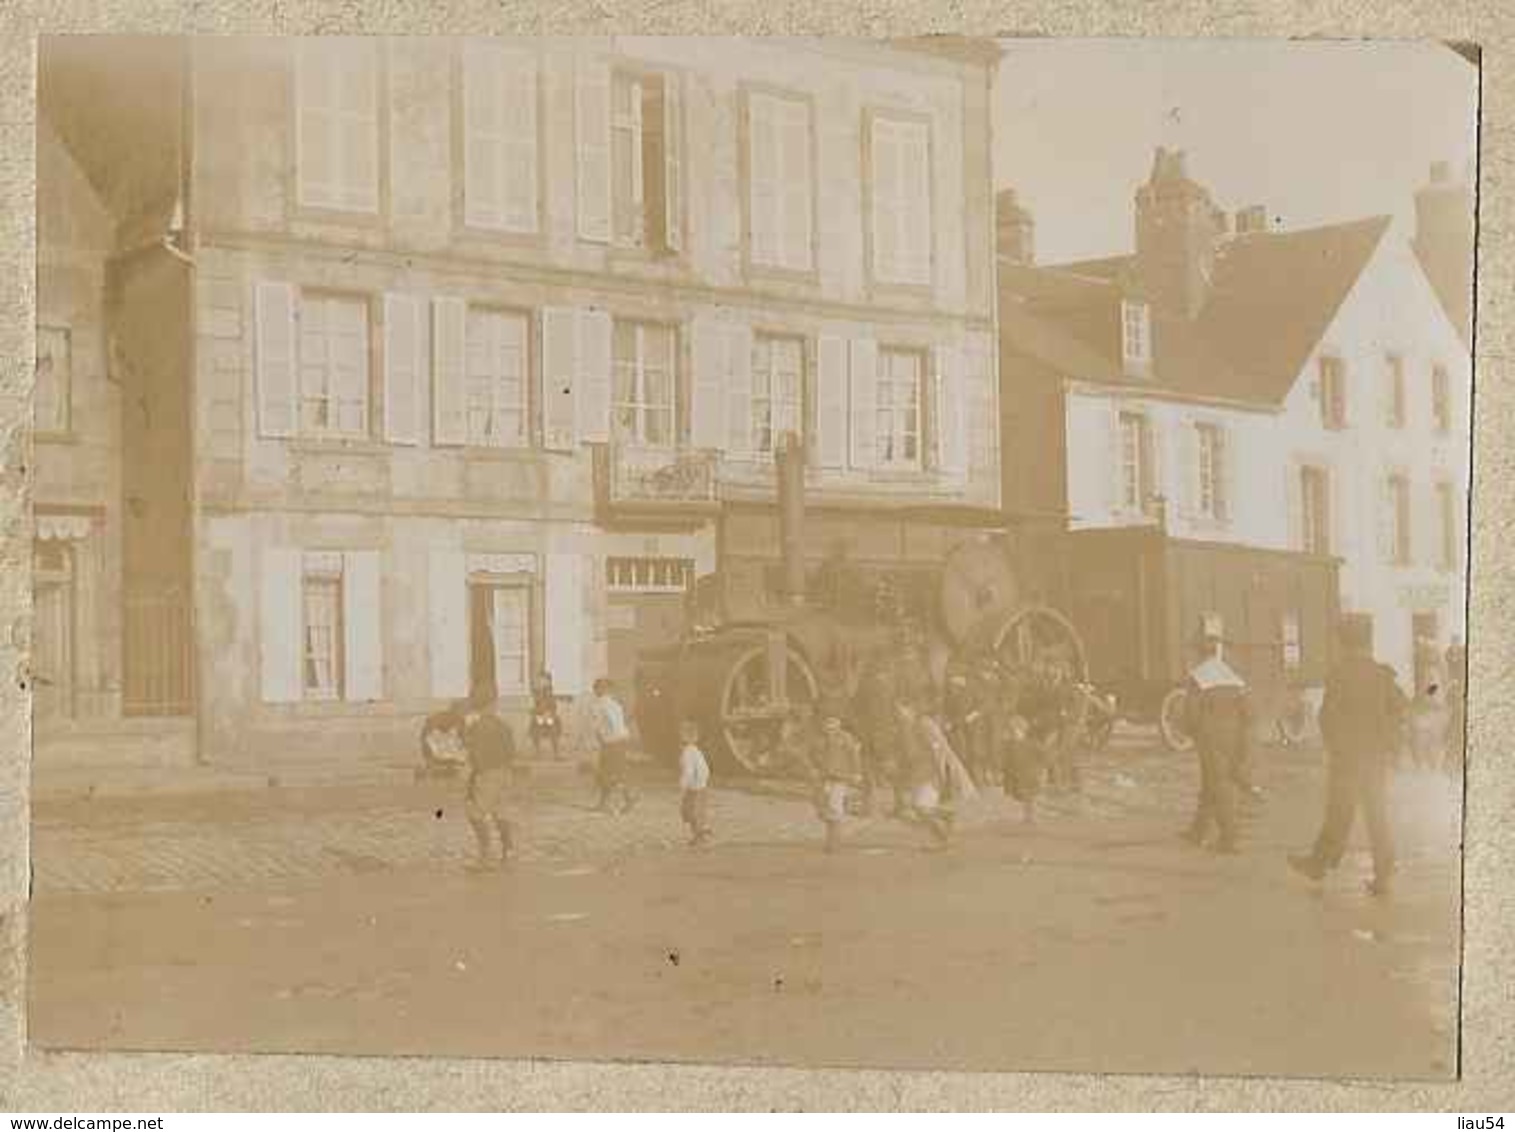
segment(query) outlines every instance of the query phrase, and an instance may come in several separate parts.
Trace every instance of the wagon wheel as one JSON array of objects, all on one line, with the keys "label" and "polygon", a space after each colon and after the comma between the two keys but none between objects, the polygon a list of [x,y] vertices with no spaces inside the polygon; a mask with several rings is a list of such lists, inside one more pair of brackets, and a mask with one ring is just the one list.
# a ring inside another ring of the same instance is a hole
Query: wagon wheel
[{"label": "wagon wheel", "polygon": [[1183,723],[1186,706],[1187,692],[1182,686],[1169,691],[1163,699],[1159,713],[1159,727],[1164,742],[1168,749],[1175,752],[1184,752],[1190,750],[1194,745],[1192,737],[1184,730]]},{"label": "wagon wheel", "polygon": [[1000,665],[1013,670],[1023,670],[1038,662],[1056,664],[1062,667],[1068,677],[1079,684],[1087,680],[1087,670],[1083,646],[1075,628],[1065,617],[1053,610],[1041,607],[1031,607],[1012,614],[1001,623],[994,635],[992,650]]},{"label": "wagon wheel", "polygon": [[785,772],[780,742],[785,719],[797,703],[815,703],[818,699],[818,681],[804,657],[786,643],[779,646],[783,664],[775,664],[776,656],[767,644],[755,645],[739,655],[721,689],[718,725],[727,750],[734,762],[755,775],[775,774]]}]

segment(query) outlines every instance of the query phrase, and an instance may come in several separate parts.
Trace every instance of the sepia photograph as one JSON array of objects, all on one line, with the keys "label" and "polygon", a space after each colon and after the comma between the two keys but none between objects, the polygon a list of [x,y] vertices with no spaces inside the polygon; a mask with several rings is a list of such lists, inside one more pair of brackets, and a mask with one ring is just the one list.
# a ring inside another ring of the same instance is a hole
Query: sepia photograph
[{"label": "sepia photograph", "polygon": [[1472,343],[1480,60],[1477,49],[1429,41],[670,37],[74,36],[38,38],[31,664],[33,731],[28,1041],[39,1050],[309,1053],[895,1069],[1456,1080],[1459,1064]]}]

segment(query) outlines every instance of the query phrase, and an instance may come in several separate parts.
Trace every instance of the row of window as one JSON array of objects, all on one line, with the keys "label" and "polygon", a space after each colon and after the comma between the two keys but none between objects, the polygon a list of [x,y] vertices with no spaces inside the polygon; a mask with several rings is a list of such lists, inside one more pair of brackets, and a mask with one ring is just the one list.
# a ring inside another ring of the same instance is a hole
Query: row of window
[{"label": "row of window", "polygon": [[[1315,390],[1323,427],[1336,431],[1349,426],[1348,376],[1345,362],[1339,357],[1327,355],[1320,358]],[[1410,405],[1405,362],[1402,355],[1390,353],[1383,357],[1381,420],[1390,429],[1404,429],[1410,420]],[[1453,427],[1453,407],[1449,373],[1445,366],[1434,365],[1430,374],[1430,418],[1436,434],[1449,434]]]},{"label": "row of window", "polygon": [[[1183,441],[1186,463],[1181,506],[1190,519],[1224,524],[1231,516],[1233,487],[1228,435],[1222,425],[1204,420],[1187,424]],[[1118,413],[1117,482],[1117,509],[1132,515],[1151,514],[1161,492],[1153,425],[1147,415],[1136,410]],[[1297,517],[1297,527],[1290,542],[1307,553],[1333,554],[1330,471],[1323,466],[1307,465],[1298,469],[1297,478],[1290,486],[1289,512]],[[1397,471],[1383,478],[1378,504],[1380,553],[1386,564],[1409,565],[1414,561],[1412,485],[1408,476]],[[1460,503],[1456,489],[1450,481],[1437,481],[1434,486],[1435,512],[1433,523],[1436,567],[1455,570],[1458,561]]]},{"label": "row of window", "polygon": [[[376,628],[380,615],[378,552],[279,551],[268,554],[262,588],[263,698],[270,702],[315,701],[370,701],[384,698],[380,638]],[[432,568],[432,689],[440,699],[466,690],[491,685],[502,696],[526,695],[533,671],[542,665],[534,647],[533,613],[538,600],[535,569],[509,556],[509,563],[459,561],[453,570]],[[612,557],[605,562],[605,590],[618,594],[678,594],[693,583],[694,563],[688,558]],[[584,640],[581,625],[556,626],[560,638]],[[567,672],[558,672],[560,689],[572,690],[580,683]],[[552,591],[554,580],[572,588],[565,579],[549,573],[544,589]],[[552,606],[555,594],[546,592],[545,603]]]},{"label": "row of window", "polygon": [[[822,466],[911,469],[965,467],[960,356],[950,350],[763,331],[722,319],[698,317],[683,325],[612,316],[596,309],[550,308],[536,313],[444,298],[389,294],[379,303],[369,296],[263,283],[257,289],[257,354],[260,430],[264,436],[419,443],[428,430],[432,444],[497,449],[541,447],[559,449],[610,439],[637,447],[670,449],[689,444],[745,456],[772,454],[786,434],[797,434]],[[382,309],[383,333],[372,333],[374,311]],[[424,425],[428,395],[431,403],[430,430]]]},{"label": "row of window", "polygon": [[[684,121],[680,75],[636,66],[581,63],[576,74],[574,128],[577,231],[584,240],[661,253],[678,253],[685,221]],[[462,220],[468,228],[534,238],[542,232],[544,128],[540,108],[540,59],[530,48],[472,40],[461,49],[457,68]],[[376,216],[381,207],[382,58],[377,44],[364,39],[301,40],[295,73],[297,198],[301,207]],[[741,157],[746,256],[754,267],[809,273],[815,269],[817,191],[815,106],[808,96],[764,89],[743,91]],[[928,286],[932,275],[931,125],[927,119],[909,114],[869,110],[865,116],[863,169],[873,279],[883,283]]]}]

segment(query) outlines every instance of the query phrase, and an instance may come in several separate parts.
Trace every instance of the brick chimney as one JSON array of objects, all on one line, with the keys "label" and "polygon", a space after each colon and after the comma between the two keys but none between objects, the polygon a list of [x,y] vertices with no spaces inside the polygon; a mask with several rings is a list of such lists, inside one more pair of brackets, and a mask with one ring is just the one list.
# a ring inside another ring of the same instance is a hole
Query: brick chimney
[{"label": "brick chimney", "polygon": [[1474,199],[1469,185],[1464,178],[1454,178],[1447,162],[1436,162],[1431,165],[1428,183],[1415,193],[1416,225],[1413,246],[1427,276],[1448,308],[1448,312],[1466,339],[1471,333],[1472,278],[1475,236]]},{"label": "brick chimney", "polygon": [[997,254],[1002,261],[1019,266],[1035,266],[1035,224],[1031,213],[1019,203],[1015,189],[1004,189],[996,195],[996,234]]},{"label": "brick chimney", "polygon": [[1213,268],[1217,243],[1226,226],[1206,189],[1188,177],[1184,151],[1157,148],[1149,181],[1136,192],[1136,267],[1141,288],[1157,306],[1182,317],[1194,318],[1204,305]]},{"label": "brick chimney", "polygon": [[1262,205],[1253,205],[1237,211],[1235,221],[1235,234],[1239,236],[1269,232],[1270,228],[1266,206]]}]

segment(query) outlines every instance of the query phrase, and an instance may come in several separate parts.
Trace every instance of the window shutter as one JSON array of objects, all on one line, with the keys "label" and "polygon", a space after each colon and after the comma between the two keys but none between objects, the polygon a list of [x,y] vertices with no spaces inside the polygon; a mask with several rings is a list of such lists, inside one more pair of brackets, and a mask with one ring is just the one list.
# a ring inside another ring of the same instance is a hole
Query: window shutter
[{"label": "window shutter", "polygon": [[870,339],[855,339],[850,342],[849,391],[851,408],[850,423],[850,463],[853,468],[870,469],[876,465],[876,405],[878,354],[876,342]]},{"label": "window shutter", "polygon": [[554,689],[561,694],[576,695],[585,691],[585,645],[592,637],[584,607],[587,594],[585,560],[581,555],[566,553],[547,554],[545,578],[545,641],[546,665],[553,677]]},{"label": "window shutter", "polygon": [[467,604],[466,558],[460,550],[433,549],[430,556],[428,574],[428,626],[431,693],[434,698],[459,698],[469,692],[469,627]]},{"label": "window shutter", "polygon": [[344,696],[349,702],[372,702],[384,699],[382,649],[382,609],[380,589],[380,554],[376,551],[345,553],[343,560]]},{"label": "window shutter", "polygon": [[664,246],[672,252],[682,249],[683,210],[683,120],[681,90],[681,77],[677,73],[664,76],[663,86],[664,192]]},{"label": "window shutter", "polygon": [[[727,440],[723,433],[727,411],[724,400],[727,390],[725,378],[727,368],[725,327],[715,316],[698,314],[693,321],[691,331],[692,381],[691,442],[695,448],[722,448]],[[733,432],[730,447],[737,450]]]},{"label": "window shutter", "polygon": [[575,100],[575,133],[577,152],[577,216],[579,237],[587,241],[607,243],[611,234],[611,190],[612,186],[610,84],[609,71],[602,61],[581,60],[576,73]]},{"label": "window shutter", "polygon": [[[1154,516],[1160,506],[1165,511],[1170,504],[1173,487],[1167,466],[1169,461],[1165,458],[1165,445],[1168,438],[1152,416],[1143,415],[1141,429],[1142,497],[1139,501],[1139,509],[1144,516]],[[1180,477],[1186,474],[1181,466],[1176,473]],[[1159,496],[1163,497],[1161,504],[1155,499]]]},{"label": "window shutter", "polygon": [[900,207],[902,223],[900,229],[900,276],[907,282],[925,284],[931,282],[931,211],[929,130],[923,124],[911,123],[900,127],[898,142]]},{"label": "window shutter", "polygon": [[302,555],[298,550],[283,548],[264,548],[262,555],[262,572],[260,581],[259,631],[261,698],[268,703],[287,703],[300,701],[303,694],[300,668],[302,649]]},{"label": "window shutter", "polygon": [[339,159],[336,98],[339,75],[319,41],[299,40],[296,44],[295,90],[296,110],[296,190],[299,204],[312,207],[336,207],[338,200]]},{"label": "window shutter", "polygon": [[1305,547],[1303,491],[1303,469],[1296,463],[1289,461],[1284,466],[1284,489],[1285,507],[1287,519],[1286,548],[1293,551],[1302,551]]},{"label": "window shutter", "polygon": [[1386,475],[1379,479],[1378,490],[1378,539],[1380,556],[1383,562],[1393,564],[1396,560],[1396,510],[1392,479]]},{"label": "window shutter", "polygon": [[459,298],[439,297],[433,300],[433,437],[435,444],[442,446],[461,446],[467,441],[465,345],[466,304]]},{"label": "window shutter", "polygon": [[541,366],[544,446],[551,450],[570,451],[578,446],[578,433],[576,416],[577,364],[577,315],[573,308],[545,308],[542,312],[542,359]]},{"label": "window shutter", "polygon": [[336,100],[335,130],[337,137],[339,187],[337,205],[352,211],[377,213],[379,204],[378,151],[378,66],[376,41],[365,38],[343,40],[337,56],[341,78]]},{"label": "window shutter", "polygon": [[537,230],[539,206],[538,143],[538,72],[536,58],[523,53],[510,53],[503,71],[505,128],[504,151],[504,227],[511,232],[532,233]]},{"label": "window shutter", "polygon": [[754,264],[777,266],[781,261],[781,186],[779,180],[781,154],[776,123],[777,101],[765,95],[753,94],[748,97],[748,198],[749,254]]},{"label": "window shutter", "polygon": [[965,480],[968,472],[965,390],[963,375],[963,353],[958,345],[944,345],[937,350],[936,400],[935,425],[937,432],[936,440],[940,473],[949,480]]},{"label": "window shutter", "polygon": [[893,122],[875,117],[871,129],[871,227],[874,276],[883,281],[895,281],[899,275],[899,225],[900,197],[898,144]]},{"label": "window shutter", "polygon": [[818,340],[816,381],[815,385],[816,445],[817,460],[822,468],[837,469],[845,467],[848,461],[849,433],[848,405],[849,345],[845,338],[823,334]]},{"label": "window shutter", "polygon": [[725,400],[728,416],[729,445],[736,455],[750,455],[753,447],[751,431],[752,419],[753,376],[752,371],[753,333],[750,326],[741,323],[730,323],[723,326],[722,343],[723,374],[725,381]]},{"label": "window shutter", "polygon": [[1237,434],[1227,427],[1217,431],[1217,439],[1220,446],[1217,479],[1217,517],[1223,522],[1230,522],[1234,514],[1237,460],[1236,455]]},{"label": "window shutter", "polygon": [[1194,519],[1200,515],[1200,460],[1198,423],[1190,419],[1184,419],[1181,424],[1179,441],[1180,445],[1179,492],[1179,512],[1185,519]]},{"label": "window shutter", "polygon": [[1108,408],[1108,462],[1105,480],[1105,498],[1107,514],[1113,517],[1123,511],[1125,506],[1124,479],[1124,439],[1121,426],[1121,414],[1119,404],[1113,401]]},{"label": "window shutter", "polygon": [[577,359],[578,433],[580,441],[603,443],[608,441],[611,409],[612,345],[612,319],[607,311],[582,307],[577,313],[576,355]]},{"label": "window shutter", "polygon": [[261,282],[256,290],[256,360],[259,432],[264,437],[282,438],[294,436],[297,415],[296,294],[294,287],[285,283]]},{"label": "window shutter", "polygon": [[808,106],[801,102],[787,101],[780,103],[778,149],[781,159],[782,181],[779,187],[781,193],[782,239],[781,259],[784,266],[795,270],[808,271],[812,264],[812,207],[810,157],[810,140]]},{"label": "window shutter", "polygon": [[384,298],[384,434],[389,443],[412,445],[419,444],[422,427],[424,374],[426,370],[425,329],[425,308],[423,300],[415,296],[389,293]]}]

